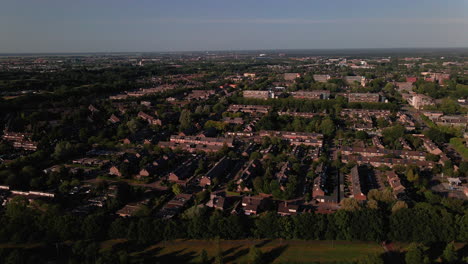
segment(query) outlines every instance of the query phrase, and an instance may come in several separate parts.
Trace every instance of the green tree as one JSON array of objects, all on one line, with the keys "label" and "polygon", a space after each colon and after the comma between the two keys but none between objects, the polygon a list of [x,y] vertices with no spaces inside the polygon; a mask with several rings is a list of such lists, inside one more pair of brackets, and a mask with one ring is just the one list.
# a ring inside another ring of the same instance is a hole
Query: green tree
[{"label": "green tree", "polygon": [[250,156],[250,160],[259,159],[262,157],[261,153],[257,152],[252,152]]},{"label": "green tree", "polygon": [[133,119],[129,121],[126,124],[129,130],[132,134],[134,134],[143,127],[142,126],[141,122],[137,119]]},{"label": "green tree", "polygon": [[18,264],[25,263],[24,256],[26,255],[22,254],[21,254],[20,250],[16,249],[10,253],[6,259],[6,264]]},{"label": "green tree", "polygon": [[448,160],[444,162],[443,171],[445,177],[453,177],[454,173],[453,164],[451,160]]},{"label": "green tree", "polygon": [[172,192],[176,195],[180,194],[181,192],[182,194],[182,187],[178,184],[174,184],[172,187]]},{"label": "green tree", "polygon": [[453,263],[457,261],[458,259],[457,250],[456,252],[455,246],[453,242],[449,243],[448,243],[442,254],[442,258],[445,262],[443,263]]},{"label": "green tree", "polygon": [[383,128],[385,128],[389,126],[389,123],[387,119],[380,117],[375,121],[377,122],[377,126],[382,129]]},{"label": "green tree", "polygon": [[359,203],[356,199],[352,198],[345,198],[344,200],[343,198],[342,204],[340,209],[348,211],[355,211],[360,209],[360,207]]},{"label": "green tree", "polygon": [[335,125],[333,121],[330,119],[324,119],[320,125],[320,129],[321,133],[322,133],[326,136],[330,136],[334,133],[335,129]]},{"label": "green tree", "polygon": [[406,202],[402,201],[398,201],[393,205],[392,209],[392,213],[394,213],[400,210],[400,209],[407,208],[408,208],[408,204],[407,206]]},{"label": "green tree", "polygon": [[420,245],[413,243],[409,246],[409,247],[405,255],[405,260],[406,264],[415,264],[428,263],[428,259],[425,255],[424,248]]},{"label": "green tree", "polygon": [[414,173],[413,169],[409,169],[406,173],[407,180],[411,182],[417,182],[419,179],[419,175],[416,173]]},{"label": "green tree", "polygon": [[203,249],[200,254],[199,259],[199,263],[202,264],[208,264],[209,262],[209,260],[207,252],[205,249]]},{"label": "green tree", "polygon": [[259,176],[258,176],[254,179],[253,183],[254,189],[255,191],[261,193],[259,192],[263,192],[263,188],[264,184],[263,178]]},{"label": "green tree", "polygon": [[255,246],[251,246],[248,255],[248,263],[251,264],[262,264],[263,262],[263,254],[261,250],[257,247]]},{"label": "green tree", "polygon": [[440,109],[444,112],[444,114],[450,115],[451,114],[456,114],[460,111],[460,107],[458,103],[453,100],[446,98],[444,98],[441,103],[440,105]]},{"label": "green tree", "polygon": [[364,131],[357,131],[356,134],[356,138],[360,140],[366,140],[368,138],[368,134]]},{"label": "green tree", "polygon": [[179,120],[180,124],[180,130],[186,130],[192,127],[192,119],[190,110],[184,109],[181,113]]},{"label": "green tree", "polygon": [[376,254],[372,255],[369,255],[362,259],[358,261],[358,264],[384,264],[384,261],[380,255]]},{"label": "green tree", "polygon": [[214,260],[214,264],[223,264],[224,262],[223,254],[220,244],[219,239],[217,239],[217,250],[216,255]]},{"label": "green tree", "polygon": [[64,141],[60,141],[55,147],[54,152],[52,155],[53,158],[57,160],[65,160],[67,159],[73,154],[74,150],[73,146],[70,142]]}]

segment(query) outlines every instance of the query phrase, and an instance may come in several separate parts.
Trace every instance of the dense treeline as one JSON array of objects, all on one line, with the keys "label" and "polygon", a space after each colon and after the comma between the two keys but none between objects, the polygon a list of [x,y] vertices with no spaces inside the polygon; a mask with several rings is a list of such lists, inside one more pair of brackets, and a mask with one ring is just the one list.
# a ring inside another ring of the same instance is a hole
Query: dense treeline
[{"label": "dense treeline", "polygon": [[339,97],[335,99],[325,100],[304,100],[291,98],[271,99],[267,100],[246,98],[234,96],[229,99],[230,103],[235,104],[269,105],[273,107],[277,110],[295,110],[299,112],[321,112],[325,111],[328,113],[339,113],[343,108],[366,109],[379,109],[397,111],[399,107],[393,103],[348,103],[344,97]]},{"label": "dense treeline", "polygon": [[400,208],[392,213],[380,209],[362,208],[354,210],[341,210],[333,214],[325,214],[305,213],[297,216],[281,217],[272,212],[268,212],[256,217],[237,215],[224,216],[221,212],[198,207],[189,208],[180,218],[167,220],[147,217],[114,218],[105,213],[100,212],[84,216],[78,216],[63,212],[46,204],[28,205],[26,199],[16,199],[7,206],[0,219],[0,234],[1,242],[29,243],[40,242],[60,242],[71,240],[89,239],[98,241],[116,238],[123,238],[138,241],[141,245],[179,238],[202,239],[216,238],[227,239],[258,238],[273,238],[319,240],[347,240],[382,241],[388,239],[396,241],[433,243],[431,242],[468,241],[468,216],[467,211],[447,203],[452,209],[439,204],[419,203],[413,208]]},{"label": "dense treeline", "polygon": [[[423,243],[427,245],[444,244],[449,243],[443,254],[444,259],[458,259],[450,241],[468,242],[468,215],[463,205],[454,200],[446,199],[439,203],[418,203],[412,208],[397,206],[398,202],[389,211],[384,204],[379,210],[368,207],[357,207],[353,209],[341,210],[332,214],[324,214],[306,213],[294,216],[284,217],[277,216],[275,212],[267,212],[255,217],[240,215],[225,215],[221,212],[195,206],[188,209],[176,219],[163,219],[146,216],[123,218],[112,217],[106,210],[83,216],[64,213],[55,206],[40,203],[30,204],[23,198],[16,198],[6,206],[0,217],[0,243],[8,243],[10,248],[0,248],[0,260],[4,263],[41,263],[53,259],[67,263],[129,263],[131,252],[159,242],[177,239],[224,239],[228,240],[252,238],[257,239],[282,239],[368,241],[380,242],[386,240]],[[406,263],[419,263],[428,256],[427,248],[413,243],[405,257]],[[127,242],[121,246],[103,250],[101,242],[114,239],[122,239]],[[154,263],[154,259],[149,256],[148,262],[144,258],[141,263]],[[41,245],[29,248],[23,245]],[[384,263],[380,261],[368,263]]]}]

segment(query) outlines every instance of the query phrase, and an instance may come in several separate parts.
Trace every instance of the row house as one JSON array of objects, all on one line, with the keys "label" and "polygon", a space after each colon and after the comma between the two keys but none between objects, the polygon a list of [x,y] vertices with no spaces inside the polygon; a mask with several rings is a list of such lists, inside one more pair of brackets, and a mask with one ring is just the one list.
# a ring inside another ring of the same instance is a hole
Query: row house
[{"label": "row house", "polygon": [[283,139],[289,141],[290,144],[295,145],[302,145],[321,147],[323,146],[323,135],[316,133],[299,132],[277,131],[265,131],[265,130],[258,133],[260,137],[278,137]]},{"label": "row house", "polygon": [[133,108],[137,106],[136,102],[130,102],[126,103],[122,102],[112,102],[112,104],[122,115],[126,114],[129,108]]},{"label": "row house", "polygon": [[73,165],[74,164],[78,164],[88,166],[99,166],[101,167],[107,165],[109,162],[109,160],[103,160],[103,159],[84,157],[86,158],[83,158],[72,160]]},{"label": "row house", "polygon": [[320,154],[321,154],[320,148],[312,148],[314,149],[309,149],[307,155],[308,158],[309,156],[311,160],[314,161],[318,160],[320,158]]},{"label": "row house", "polygon": [[243,131],[246,132],[250,132],[254,131],[254,130],[256,123],[261,119],[257,117],[255,118],[248,124],[244,127]]},{"label": "row house", "polygon": [[175,150],[175,149],[179,149],[190,152],[190,153],[205,152],[209,153],[216,152],[220,151],[223,147],[224,146],[216,145],[206,145],[200,144],[186,143],[168,142],[164,142],[162,141],[158,143],[159,146],[163,148],[169,148]]},{"label": "row house", "polygon": [[390,171],[386,173],[388,182],[393,191],[395,197],[397,197],[402,193],[404,192],[406,188],[401,184],[401,181],[399,177],[395,172],[396,171]]},{"label": "row house", "polygon": [[323,196],[324,197],[327,193],[325,187],[326,179],[327,181],[326,167],[324,167],[323,163],[320,163],[315,170],[315,176],[316,176],[313,183],[312,197],[318,201],[320,202],[324,202]]},{"label": "row house", "polygon": [[135,179],[139,179],[155,176],[158,170],[158,166],[156,166],[152,164],[147,164],[147,165],[143,167],[135,177],[137,178]]},{"label": "row house", "polygon": [[358,166],[354,166],[351,170],[350,174],[348,176],[348,180],[350,181],[351,185],[350,184],[351,197],[352,197],[357,200],[367,200],[367,196],[363,193],[361,179],[359,171]]},{"label": "row house", "polygon": [[299,91],[291,92],[292,97],[296,99],[308,99],[312,100],[329,99],[330,95],[330,91],[326,90],[305,91],[300,90],[302,91]]},{"label": "row house", "polygon": [[96,113],[100,112],[96,107],[91,104],[88,106],[88,110],[92,112],[92,113]]},{"label": "row house", "polygon": [[260,99],[264,99],[265,100],[270,98],[274,98],[274,93],[270,92],[272,91],[254,90],[246,90],[244,91],[243,92],[243,97],[248,98]]},{"label": "row house", "polygon": [[124,100],[129,98],[130,96],[126,94],[119,94],[115,95],[109,96],[109,100]]},{"label": "row house", "polygon": [[131,204],[127,204],[122,208],[116,212],[117,215],[121,217],[130,217],[134,215],[142,208],[140,203],[132,203]]},{"label": "row house", "polygon": [[457,127],[466,128],[467,128],[468,122],[468,117],[466,116],[440,116],[442,117],[432,119],[434,120],[432,121],[438,125],[451,126]]},{"label": "row house", "polygon": [[442,151],[432,140],[428,139],[430,138],[422,137],[423,142],[423,146],[426,148],[427,152],[432,153],[430,154],[438,155],[442,154]]},{"label": "row house", "polygon": [[278,114],[280,116],[290,116],[297,117],[308,118],[312,118],[316,116],[320,116],[324,115],[320,113],[304,112],[295,112],[283,111],[279,111]]},{"label": "row house", "polygon": [[164,170],[167,166],[169,162],[169,159],[173,158],[173,155],[169,156],[165,155],[164,156],[156,160],[151,163],[146,165],[142,168],[140,170],[136,178],[139,179],[156,176],[158,172]]},{"label": "row house", "polygon": [[243,76],[245,78],[255,79],[256,77],[256,73],[244,73]]},{"label": "row house", "polygon": [[366,117],[367,118],[364,118],[359,122],[353,124],[353,129],[357,131],[367,131],[374,130],[374,127],[371,119]]},{"label": "row house", "polygon": [[425,160],[426,153],[419,151],[397,150],[391,150],[375,148],[367,148],[351,147],[343,146],[340,150],[342,154],[347,155],[358,154],[365,157],[376,157],[388,155],[392,155],[397,156],[408,159],[421,160]]},{"label": "row house", "polygon": [[270,111],[271,107],[270,106],[254,105],[230,105],[227,111],[232,112],[241,112],[255,114],[261,113],[262,114],[266,114]]},{"label": "row house", "polygon": [[423,168],[434,168],[434,162],[428,161],[408,159],[387,158],[379,157],[366,157],[355,155],[342,155],[342,162],[349,162],[353,161],[359,164],[369,164],[375,167],[384,166],[392,167],[397,165],[401,165],[405,166],[412,165]]},{"label": "row house", "polygon": [[275,176],[278,181],[280,185],[281,190],[285,190],[287,182],[288,182],[288,174],[291,169],[291,163],[288,161],[282,165],[280,169],[276,174]]},{"label": "row house", "polygon": [[377,136],[373,136],[372,138],[372,142],[374,146],[380,149],[385,149],[385,148],[382,143],[379,137]]},{"label": "row house", "polygon": [[142,119],[146,121],[151,125],[162,125],[162,123],[160,119],[155,118],[152,116],[145,113],[141,111],[140,111],[137,116]]},{"label": "row house", "polygon": [[254,132],[246,131],[230,131],[226,132],[226,135],[230,137],[252,137],[254,136]]},{"label": "row house", "polygon": [[408,150],[412,150],[411,146],[408,144],[407,140],[406,140],[403,138],[399,138],[399,141],[401,145],[403,148],[404,149]]},{"label": "row house", "polygon": [[437,82],[441,85],[445,84],[444,83],[444,81],[446,81],[450,79],[450,74],[446,73],[438,73],[422,72],[421,75],[425,76],[425,80],[431,82]]},{"label": "row house", "polygon": [[170,138],[170,142],[180,143],[193,144],[197,144],[215,146],[222,146],[226,145],[229,147],[233,147],[233,138],[214,137],[194,136],[186,136],[172,135]]},{"label": "row house", "polygon": [[447,155],[443,152],[442,151],[433,141],[421,134],[421,135],[418,136],[423,139],[423,145],[426,149],[426,151],[432,154],[441,156],[440,157],[439,164],[444,165],[445,162],[449,160],[450,160]]},{"label": "row house", "polygon": [[14,132],[10,132],[6,130],[5,129],[3,136],[2,134],[2,139],[9,141],[20,141],[31,138],[32,137],[32,133]]},{"label": "row house", "polygon": [[285,81],[293,81],[297,78],[300,78],[301,76],[301,74],[299,73],[284,73],[284,75],[283,76]]},{"label": "row house", "polygon": [[186,96],[186,100],[202,100],[207,99],[216,94],[215,90],[193,90]]},{"label": "row house", "polygon": [[411,82],[395,82],[394,84],[397,88],[397,89],[400,93],[404,91],[409,92],[407,93],[412,92],[413,87],[413,83]]},{"label": "row house", "polygon": [[323,140],[321,139],[289,139],[289,143],[292,145],[301,146],[299,145],[312,146],[320,148],[323,146]]},{"label": "row house", "polygon": [[38,143],[33,141],[27,140],[23,140],[19,141],[14,141],[13,143],[13,147],[18,149],[22,149],[30,151],[36,151],[38,147]]},{"label": "row house", "polygon": [[268,202],[267,199],[261,196],[244,196],[241,203],[245,215],[256,215],[266,209],[266,206]]},{"label": "row house", "polygon": [[198,165],[198,161],[199,159],[200,158],[196,157],[188,160],[184,162],[174,170],[173,171],[169,173],[168,178],[169,181],[176,183],[185,187],[192,180],[193,176],[194,173]]},{"label": "row house", "polygon": [[247,164],[244,169],[237,174],[235,178],[236,182],[238,186],[238,191],[251,191],[251,180],[253,177],[258,171],[261,166],[260,160],[254,159]]},{"label": "row house", "polygon": [[226,156],[225,156],[219,160],[200,180],[200,186],[205,187],[211,185],[213,181],[213,179],[222,177],[228,174],[231,168],[232,168],[233,162],[231,159]]},{"label": "row house", "polygon": [[380,95],[376,93],[351,93],[349,94],[348,95],[348,101],[351,102],[372,102],[376,103],[380,101]]},{"label": "row house", "polygon": [[332,78],[331,77],[330,75],[324,75],[314,74],[313,77],[314,81],[317,82],[325,83]]},{"label": "row house", "polygon": [[323,135],[319,133],[299,132],[281,131],[265,130],[261,130],[263,131],[259,131],[259,136],[263,137],[266,136],[270,137],[274,136],[286,139],[322,139]]},{"label": "row house", "polygon": [[345,76],[343,79],[345,83],[350,84],[355,83],[353,82],[358,82],[361,86],[365,86],[366,84],[366,78],[362,76]]},{"label": "row house", "polygon": [[182,193],[177,195],[171,200],[157,213],[157,217],[163,218],[166,219],[170,219],[172,218],[184,210],[184,208],[188,206],[189,204],[193,199],[193,195],[191,194],[186,194]]},{"label": "row house", "polygon": [[297,215],[299,212],[299,205],[296,204],[291,202],[285,201],[278,203],[277,214],[281,216],[286,216]]},{"label": "row house", "polygon": [[163,92],[174,89],[177,87],[174,85],[161,85],[161,86],[150,88],[140,88],[139,90],[131,91],[126,91],[125,94],[121,94],[115,95],[109,97],[110,100],[124,100],[129,98],[130,97],[140,97]]},{"label": "row house", "polygon": [[229,124],[240,125],[244,124],[244,122],[243,118],[237,117],[224,117],[223,120],[223,122]]},{"label": "row house", "polygon": [[443,112],[441,111],[424,111],[421,113],[430,119],[438,118],[442,116],[443,116]]},{"label": "row house", "polygon": [[340,116],[356,116],[361,118],[366,117],[385,118],[386,118],[391,115],[391,111],[387,110],[382,110],[362,109],[349,109],[345,108],[347,109],[342,109],[340,113]]},{"label": "row house", "polygon": [[399,116],[398,121],[402,124],[403,124],[406,130],[414,130],[416,127],[415,123],[413,121],[410,116],[407,115],[403,113],[399,112],[398,113],[397,115]]},{"label": "row house", "polygon": [[149,101],[141,101],[140,104],[141,105],[148,107],[151,107],[152,105],[153,104]]},{"label": "row house", "polygon": [[120,117],[119,119],[116,115],[112,114],[108,120],[110,123],[117,124],[121,122]]},{"label": "row house", "polygon": [[230,197],[226,197],[225,192],[221,192],[223,191],[219,192],[213,192],[210,194],[210,198],[208,202],[204,205],[212,208],[223,211],[229,207],[232,202],[232,200]]}]

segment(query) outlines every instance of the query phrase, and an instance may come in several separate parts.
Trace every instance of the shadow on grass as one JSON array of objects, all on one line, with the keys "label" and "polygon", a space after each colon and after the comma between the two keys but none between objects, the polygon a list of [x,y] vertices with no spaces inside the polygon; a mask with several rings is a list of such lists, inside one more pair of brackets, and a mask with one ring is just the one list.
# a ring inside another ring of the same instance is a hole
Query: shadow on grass
[{"label": "shadow on grass", "polygon": [[118,251],[122,250],[128,252],[137,252],[143,250],[145,247],[139,244],[134,241],[123,241],[125,242],[118,243],[113,245],[111,249],[113,251]]},{"label": "shadow on grass", "polygon": [[259,243],[255,245],[258,247],[259,247],[259,248],[264,246],[272,241],[271,239],[265,239],[267,240],[263,240]]},{"label": "shadow on grass", "polygon": [[465,244],[464,246],[457,251],[459,257],[460,256],[468,256],[468,244]]},{"label": "shadow on grass", "polygon": [[404,264],[405,262],[405,254],[402,252],[395,251],[391,251],[389,252],[383,253],[382,256],[385,264]]},{"label": "shadow on grass", "polygon": [[289,246],[287,245],[283,245],[285,246],[280,246],[273,249],[268,252],[265,252],[264,255],[264,261],[267,263],[271,263],[276,259],[281,256],[284,252]]},{"label": "shadow on grass", "polygon": [[144,263],[188,263],[193,261],[199,255],[194,251],[183,252],[187,249],[183,249],[177,251],[158,256],[157,257],[153,255],[153,257],[144,258]]},{"label": "shadow on grass", "polygon": [[445,250],[446,244],[447,243],[441,242],[436,242],[438,243],[433,243],[429,245],[429,249],[427,252],[429,256],[430,259],[435,259],[442,255],[444,248]]},{"label": "shadow on grass", "polygon": [[233,254],[233,255],[225,257],[224,260],[226,262],[233,262],[237,260],[243,256],[247,255],[249,251],[249,249],[241,249]]},{"label": "shadow on grass", "polygon": [[236,246],[238,247],[233,247],[226,250],[221,253],[223,254],[221,255],[226,256],[234,252],[238,249],[242,247],[240,246]]}]

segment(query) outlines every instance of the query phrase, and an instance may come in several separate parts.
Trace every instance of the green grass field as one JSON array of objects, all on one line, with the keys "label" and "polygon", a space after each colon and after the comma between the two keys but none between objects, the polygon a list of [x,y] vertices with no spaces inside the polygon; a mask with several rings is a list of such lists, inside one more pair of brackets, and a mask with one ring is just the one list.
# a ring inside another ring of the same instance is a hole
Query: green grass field
[{"label": "green grass field", "polygon": [[134,252],[131,256],[157,259],[161,263],[197,263],[198,256],[203,249],[207,251],[209,257],[214,257],[220,248],[222,252],[225,263],[243,263],[247,261],[247,256],[250,246],[257,245],[265,255],[265,259],[267,263],[308,263],[312,262],[329,263],[333,262],[357,260],[370,254],[379,254],[384,253],[383,248],[377,243],[333,241],[313,241],[287,240],[244,240],[228,241],[190,240],[173,240],[175,241],[161,242],[142,251]]}]

